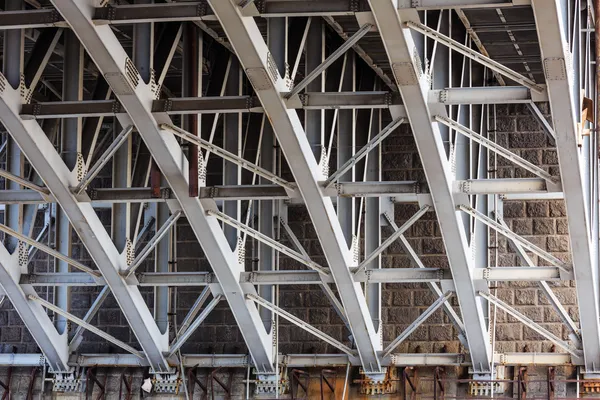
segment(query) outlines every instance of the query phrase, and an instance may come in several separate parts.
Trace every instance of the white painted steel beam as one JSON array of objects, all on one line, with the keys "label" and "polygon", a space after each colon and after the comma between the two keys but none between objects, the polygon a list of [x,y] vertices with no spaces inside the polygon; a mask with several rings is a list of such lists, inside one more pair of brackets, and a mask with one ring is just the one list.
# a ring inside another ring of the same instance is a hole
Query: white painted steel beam
[{"label": "white painted steel beam", "polygon": [[68,217],[73,227],[101,272],[144,351],[153,369],[157,372],[165,372],[170,369],[162,354],[167,348],[167,339],[161,335],[138,288],[127,284],[118,272],[126,267],[125,255],[119,253],[91,204],[79,203],[70,189],[78,184],[76,172],[70,171],[44,132],[36,121],[23,121],[19,115],[21,100],[20,92],[6,84],[0,95],[0,119],[28,159]]},{"label": "white painted steel beam", "polygon": [[[419,22],[419,16],[415,10],[396,10],[397,0],[369,0],[376,21],[406,109],[431,192],[454,280],[457,296],[464,322],[466,334],[475,372],[480,373],[489,373],[492,359],[492,355],[483,302],[477,295],[473,273],[475,266],[461,218],[457,213],[452,188],[452,173],[444,148],[443,141],[438,124],[434,122],[427,103],[427,96],[430,85],[414,55],[418,53],[411,31],[405,27],[404,22],[410,20]],[[392,118],[395,112],[392,107]]]},{"label": "white painted steel beam", "polygon": [[362,288],[353,279],[349,267],[352,261],[352,256],[348,248],[331,199],[324,198],[318,181],[322,178],[297,112],[288,109],[282,97],[289,89],[275,68],[269,68],[273,61],[256,23],[253,18],[242,16],[239,7],[230,0],[210,0],[210,4],[221,23],[267,114],[302,195],[320,241],[347,315],[349,323],[365,373],[377,373],[381,371],[378,353],[381,349],[380,337],[373,325]]},{"label": "white painted steel beam", "polygon": [[548,340],[565,350],[576,357],[581,357],[581,350],[576,349],[572,345],[558,337],[526,316],[522,314],[517,310],[496,297],[488,293],[480,292],[480,296],[484,297],[488,300],[513,317],[521,322],[526,326],[543,336]]},{"label": "white painted steel beam", "polygon": [[[385,365],[400,366],[471,366],[470,360],[461,353],[402,353],[392,355],[384,360]],[[581,365],[581,359],[566,353],[494,353],[494,363],[498,365],[512,366],[525,365]],[[279,354],[278,363],[283,366],[292,367],[310,367],[315,368],[353,365],[360,365],[360,359],[356,356],[352,357],[344,354]],[[251,365],[251,358],[243,354],[184,354],[182,363],[185,368],[245,368]],[[79,355],[71,355],[69,359],[69,365],[73,366],[78,365],[84,367],[147,367],[148,363],[132,354],[83,354]],[[43,366],[43,355],[31,353],[21,354],[0,354],[0,366],[30,367]],[[179,365],[176,360],[172,360],[173,365]]]},{"label": "white painted steel beam", "polygon": [[407,8],[415,8],[419,10],[439,10],[443,9],[488,8],[501,8],[522,5],[529,5],[531,0],[515,0],[511,1],[493,0],[398,0],[398,9]]},{"label": "white painted steel beam", "polygon": [[554,184],[549,191],[546,179],[540,178],[525,178],[519,179],[508,178],[504,179],[472,179],[459,181],[455,181],[454,185],[457,192],[473,195],[474,194],[498,194],[521,193],[544,193],[553,192]]},{"label": "white painted steel beam", "polygon": [[150,86],[143,82],[111,28],[107,25],[97,26],[91,19],[94,13],[94,1],[78,0],[54,0],[53,4],[71,26],[92,58],[111,86],[118,99],[129,114],[130,118],[120,118],[121,124],[125,126],[133,122],[180,204],[213,269],[259,372],[267,373],[274,372],[272,342],[271,336],[266,333],[257,309],[252,302],[244,298],[239,276],[243,269],[228,244],[216,218],[207,217],[201,200],[188,195],[189,184],[187,160],[173,134],[159,129],[158,124],[173,124],[167,114],[152,114],[152,103],[155,97]]},{"label": "white painted steel beam", "polygon": [[428,101],[431,103],[439,103],[449,105],[472,104],[506,104],[538,102],[548,101],[547,91],[540,93],[533,91],[526,87],[514,86],[497,86],[493,87],[473,87],[457,88],[435,89],[428,92]]},{"label": "white painted steel beam", "polygon": [[566,12],[565,2],[560,0],[531,0],[535,18],[551,108],[564,195],[567,212],[570,244],[577,292],[586,373],[600,373],[600,316],[598,262],[598,245],[592,243],[591,234],[590,213],[583,176],[583,159],[578,142],[578,129],[576,125],[580,117],[578,99],[579,91],[572,72],[575,67],[567,42],[570,33],[566,32],[568,16]]},{"label": "white painted steel beam", "polygon": [[59,307],[37,296],[37,294],[31,294],[27,296],[28,300],[37,302],[46,308],[57,314],[62,316],[76,324],[112,343],[130,353],[135,355],[140,358],[145,359],[144,354],[120,340],[109,334],[99,329],[87,322],[63,310]]},{"label": "white painted steel beam", "polygon": [[[364,272],[354,275],[355,282],[386,283],[426,283],[448,281],[452,279],[450,271],[446,269],[430,268],[388,268],[369,270],[368,274]],[[537,268],[520,267],[479,268],[474,271],[474,278],[491,281],[552,281],[571,280],[573,275],[563,272],[558,267],[546,266]],[[331,275],[324,275],[316,271],[299,270],[297,271],[265,271],[245,272],[240,275],[240,283],[249,283],[255,285],[320,285],[326,283],[335,283]],[[181,287],[189,286],[194,287],[206,286],[212,283],[217,279],[214,274],[205,272],[173,272],[169,273],[144,273],[137,275],[137,281],[132,277],[128,282],[144,287],[166,286]],[[104,278],[81,273],[71,272],[67,274],[59,273],[44,273],[21,275],[20,283],[37,287],[60,286],[101,286],[106,284]]]},{"label": "white painted steel beam", "polygon": [[469,58],[498,73],[523,85],[536,92],[541,93],[545,90],[543,87],[534,82],[530,79],[500,63],[495,61],[471,48],[460,43],[447,36],[440,33],[417,20],[405,20],[406,25],[412,29],[432,39]]}]

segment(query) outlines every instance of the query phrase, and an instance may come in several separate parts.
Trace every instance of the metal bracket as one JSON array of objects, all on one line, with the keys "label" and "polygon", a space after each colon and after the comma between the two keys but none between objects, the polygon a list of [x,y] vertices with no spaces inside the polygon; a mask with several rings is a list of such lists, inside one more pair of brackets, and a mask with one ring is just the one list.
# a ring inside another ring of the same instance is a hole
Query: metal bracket
[{"label": "metal bracket", "polygon": [[53,392],[74,393],[81,393],[85,391],[86,385],[86,379],[81,377],[86,375],[83,374],[84,368],[77,368],[71,372],[64,372],[56,373],[53,379]]},{"label": "metal bracket", "polygon": [[269,51],[267,54],[267,65],[268,71],[274,83],[276,83],[280,77],[278,69],[277,64],[272,55]]},{"label": "metal bracket", "polygon": [[567,68],[565,58],[558,58],[548,58],[544,59],[544,70],[545,76],[547,80],[563,80],[567,78]]},{"label": "metal bracket", "polygon": [[77,179],[80,183],[82,181],[87,173],[87,169],[86,167],[84,158],[81,152],[77,152],[76,162],[76,166],[75,168],[77,172]]},{"label": "metal bracket", "polygon": [[182,383],[182,379],[180,377],[178,373],[174,374],[156,374],[152,380],[153,384],[154,393],[167,394],[178,394]]},{"label": "metal bracket", "polygon": [[41,111],[41,104],[37,103],[34,103],[32,109],[32,115],[35,116],[39,115]]},{"label": "metal bracket", "polygon": [[54,24],[58,22],[62,21],[62,17],[60,13],[57,10],[53,9],[50,13],[46,14],[48,16],[46,22],[46,23],[50,23]]},{"label": "metal bracket", "polygon": [[386,92],[384,98],[384,104],[389,107],[393,105],[394,95],[394,93],[392,92]]},{"label": "metal bracket", "polygon": [[[113,114],[115,114],[119,113],[120,110],[121,112],[121,104],[118,100],[114,100],[112,105],[112,109],[111,110]],[[35,106],[34,107],[35,109]]]},{"label": "metal bracket", "polygon": [[29,253],[27,249],[26,243],[22,241],[18,241],[18,263],[22,270],[27,267],[27,266],[29,262]]},{"label": "metal bracket", "polygon": [[116,8],[110,5],[107,5],[106,9],[107,9],[106,19],[107,21],[111,21],[115,19],[116,17]]},{"label": "metal bracket", "polygon": [[165,200],[167,200],[171,198],[172,197],[171,188],[165,188],[161,189],[161,198]]},{"label": "metal bracket", "polygon": [[125,67],[125,75],[129,81],[133,89],[137,88],[139,84],[140,80],[140,76],[138,71],[133,62],[129,57],[126,58]]},{"label": "metal bracket", "polygon": [[400,63],[396,63],[392,64],[392,70],[399,86],[409,86],[418,84],[418,79],[414,69],[412,63],[408,62],[404,62]]},{"label": "metal bracket", "polygon": [[375,377],[364,373],[361,367],[360,373],[363,377],[360,380],[360,386],[359,393],[369,396],[375,396],[393,394],[397,393],[398,387],[397,382],[399,381],[396,367],[387,367],[383,368],[385,373],[383,376],[379,375]]},{"label": "metal bracket", "polygon": [[2,94],[5,90],[7,85],[7,81],[5,76],[4,75],[0,73],[0,94]]},{"label": "metal bracket", "polygon": [[199,17],[203,17],[207,15],[208,9],[208,3],[203,1],[198,4],[196,10],[196,16]]},{"label": "metal bracket", "polygon": [[448,100],[449,95],[449,91],[447,90],[440,90],[438,96],[438,98],[439,102],[443,104],[447,102]]}]

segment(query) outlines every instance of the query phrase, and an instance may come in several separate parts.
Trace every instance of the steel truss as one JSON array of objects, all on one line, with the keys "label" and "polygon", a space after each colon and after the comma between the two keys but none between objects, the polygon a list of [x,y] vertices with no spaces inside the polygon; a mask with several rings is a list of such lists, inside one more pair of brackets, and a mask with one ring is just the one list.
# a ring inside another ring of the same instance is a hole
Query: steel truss
[{"label": "steel truss", "polygon": [[[255,367],[261,377],[277,374],[281,367],[355,365],[374,378],[380,378],[386,366],[469,365],[478,378],[493,375],[494,365],[549,364],[581,364],[588,374],[600,374],[600,311],[599,307],[597,142],[580,108],[594,92],[587,21],[571,16],[560,0],[502,1],[490,0],[370,0],[364,6],[352,1],[210,0],[97,7],[93,0],[51,0],[55,9],[24,9],[18,0],[7,0],[6,11],[0,11],[0,29],[5,31],[5,54],[24,56],[22,43],[10,38],[26,31],[37,42],[27,63],[7,63],[0,78],[0,119],[9,135],[0,152],[9,154],[0,175],[9,182],[0,199],[6,218],[0,229],[8,237],[0,248],[0,297],[7,296],[44,354],[0,355],[0,365],[33,366],[46,362],[56,374],[75,366],[148,366],[157,374],[171,373],[174,367]],[[532,70],[519,71],[490,56],[462,9],[500,10],[517,5],[533,8],[546,83],[536,82]],[[573,262],[563,260],[512,232],[503,220],[500,200],[565,198]],[[500,144],[485,122],[492,117],[489,106],[516,103],[531,109],[559,153],[560,178]],[[391,343],[382,343],[381,283],[426,283],[438,299]],[[248,348],[249,355],[181,355],[182,346],[222,300],[226,300]],[[332,337],[278,306],[278,289],[286,285],[318,285],[350,332],[350,339]],[[570,333],[570,344],[491,294],[492,282],[538,282]],[[570,354],[494,354],[491,344],[490,307],[499,307]],[[447,313],[470,354],[393,354],[395,348],[439,308]],[[400,125],[410,122],[428,184],[426,188],[414,180],[382,181],[382,148]],[[426,268],[404,234],[428,211],[435,211],[451,269]],[[278,317],[286,319],[346,354],[330,355],[277,355]],[[187,218],[213,272],[177,272],[175,248],[179,219]],[[138,341],[142,352],[90,324],[109,293],[113,294]],[[288,223],[288,203],[305,205],[326,260],[314,262]],[[175,333],[170,331],[170,297],[179,287],[197,287],[200,295]],[[524,266],[496,267],[488,257],[489,240],[497,232],[509,237]],[[574,322],[546,282],[576,280],[581,326]],[[85,328],[132,354],[76,355]],[[69,287],[98,287],[99,296],[82,319],[68,312]],[[399,241],[414,268],[381,268],[381,256],[394,241]],[[532,174],[519,178],[498,178],[488,162],[499,155]],[[63,91],[56,89],[43,75],[54,53],[66,58]],[[58,260],[56,272],[40,273],[27,269],[33,251],[41,251]],[[96,266],[89,266],[71,257],[71,228],[85,246]],[[420,210],[401,225],[393,221],[394,206],[417,202]],[[171,59],[182,53],[182,97],[174,96]],[[203,42],[208,36],[224,46],[213,67],[204,57]],[[133,62],[119,38],[125,25],[135,26]],[[380,37],[386,57],[375,62],[362,42]],[[248,271],[244,253],[247,241],[258,248],[259,269]],[[113,167],[113,187],[93,187],[109,160]],[[219,160],[223,181],[207,185],[209,161]],[[89,100],[82,100],[83,76],[89,74],[99,79]],[[35,218],[42,210],[50,222],[37,239],[32,236]],[[359,57],[373,70],[367,83],[358,88]],[[142,287],[155,288],[154,316],[139,291]],[[107,232],[96,212],[112,208],[112,233]],[[163,27],[157,54],[152,54],[152,35],[155,26]],[[80,326],[69,344],[64,328],[67,319]],[[346,32],[339,16],[356,18],[358,29]],[[297,263],[297,270],[277,270],[284,255]],[[325,29],[331,28],[341,37],[325,49]],[[539,102],[550,102],[553,123],[544,119]],[[155,271],[143,271],[142,264],[155,252]],[[56,291],[54,303],[41,297],[39,287]],[[210,67],[214,82],[203,86],[201,72]],[[44,235],[56,235],[56,248],[40,242]],[[93,60],[93,65],[84,65],[79,41]],[[550,265],[536,266],[526,251],[533,253]],[[255,17],[268,19],[266,39]],[[223,119],[223,146],[214,142]],[[395,231],[384,241],[381,235],[386,224]],[[461,21],[468,29],[452,29],[450,21]],[[295,79],[303,58],[305,79]],[[294,179],[283,179],[286,160]],[[448,300],[456,294],[460,316]],[[500,86],[487,86],[493,73]],[[26,174],[24,155],[34,171]],[[56,150],[57,132],[64,143]],[[327,90],[338,76],[337,88]],[[50,94],[35,88],[42,83]],[[226,33],[219,38],[216,25]],[[294,246],[280,243],[286,237]],[[377,63],[390,65],[385,72]]]}]

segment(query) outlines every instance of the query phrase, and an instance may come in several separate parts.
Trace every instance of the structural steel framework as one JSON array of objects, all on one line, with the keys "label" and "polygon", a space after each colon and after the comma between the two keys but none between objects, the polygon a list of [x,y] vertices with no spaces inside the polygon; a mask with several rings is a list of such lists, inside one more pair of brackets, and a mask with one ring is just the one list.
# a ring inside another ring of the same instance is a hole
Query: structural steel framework
[{"label": "structural steel framework", "polygon": [[[289,366],[345,364],[359,365],[372,379],[382,379],[387,365],[471,365],[476,377],[489,377],[497,363],[527,363],[531,354],[495,355],[491,340],[490,307],[499,307],[564,350],[566,354],[538,354],[538,363],[581,365],[587,374],[600,374],[600,314],[598,264],[598,145],[593,125],[596,88],[593,6],[584,0],[245,0],[213,0],[159,3],[79,0],[24,1],[6,0],[0,19],[3,36],[3,69],[0,79],[0,120],[7,131],[1,149],[7,190],[0,191],[5,239],[0,246],[0,298],[8,298],[40,348],[43,358],[35,354],[0,355],[0,365],[47,365],[53,374],[68,374],[73,367],[97,365],[144,365],[163,380],[181,366],[254,366],[261,380],[278,373],[280,363]],[[565,199],[573,260],[561,260],[511,231],[502,219],[502,199]],[[491,124],[497,104],[525,104],[557,147],[561,175],[552,174],[499,144]],[[381,286],[383,282],[427,283],[437,301],[386,348],[382,345]],[[349,330],[351,339],[330,337],[277,305],[277,285],[319,285]],[[179,349],[220,301],[228,303],[250,354],[209,356],[180,353]],[[494,296],[490,288],[497,281],[537,281],[570,332],[568,344]],[[457,354],[395,354],[394,349],[439,307],[448,314],[469,354],[465,357]],[[428,183],[382,180],[381,149],[389,135],[402,124],[410,124]],[[450,269],[426,268],[403,234],[427,211],[436,211]],[[339,349],[344,354],[312,356],[278,354],[276,314]],[[174,230],[180,218],[186,217],[213,272],[178,272],[170,266]],[[112,293],[139,343],[138,350],[90,324],[107,294]],[[313,261],[287,224],[289,203],[305,205],[324,253],[325,263]],[[170,290],[179,286],[197,286],[200,295],[176,333],[169,324]],[[78,354],[82,330],[89,330],[131,353],[117,356]],[[494,235],[507,236],[524,266],[497,267],[488,255],[488,243]],[[580,327],[573,321],[546,281],[576,280]],[[99,296],[83,319],[69,313],[69,290],[73,286],[98,286]],[[412,260],[412,268],[381,268],[381,253],[398,240]],[[37,250],[57,259],[55,272],[35,273],[27,266]],[[419,203],[420,210],[400,227],[393,221],[394,206],[403,203]],[[89,267],[72,258],[72,231],[77,235],[95,263]],[[501,157],[524,171],[521,178],[496,177],[494,166]],[[259,267],[251,272],[244,262],[246,241],[259,243]],[[301,266],[294,271],[278,271],[279,255],[294,259]],[[141,287],[154,287],[154,307],[149,309],[140,292]],[[97,184],[105,165],[112,171],[112,188]],[[258,137],[244,138],[243,130],[252,115]],[[154,252],[154,273],[136,270]],[[107,230],[96,211],[111,211],[111,230]],[[548,122],[537,106],[549,101],[552,117]],[[41,287],[54,290],[53,302],[36,293]],[[67,320],[79,326],[69,342]],[[369,77],[357,86],[357,70]],[[394,231],[385,241],[382,232],[388,225]],[[213,52],[218,65],[210,65],[207,56]],[[448,301],[454,294],[460,308],[456,309]],[[294,247],[284,246],[281,237],[289,238]],[[505,45],[486,48],[486,40]],[[52,236],[56,248],[46,245]],[[529,254],[539,257],[538,267]]]}]

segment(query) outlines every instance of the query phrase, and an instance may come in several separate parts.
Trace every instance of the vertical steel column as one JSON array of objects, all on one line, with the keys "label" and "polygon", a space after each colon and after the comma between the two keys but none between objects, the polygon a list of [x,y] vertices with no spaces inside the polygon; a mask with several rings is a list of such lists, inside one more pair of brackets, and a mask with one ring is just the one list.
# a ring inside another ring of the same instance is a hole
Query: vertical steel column
[{"label": "vertical steel column", "polygon": [[[451,164],[453,164],[454,176],[455,180],[466,180],[471,178],[470,173],[470,151],[471,143],[470,139],[462,135],[452,131],[454,139],[451,156]],[[469,85],[470,79],[469,68],[469,59],[456,53],[454,53],[450,61],[451,65],[451,73],[449,77],[451,83],[451,87],[457,87],[461,88]],[[460,104],[458,105],[449,107],[451,118],[472,129],[471,122],[470,105],[466,104]],[[471,220],[470,216],[463,213],[461,216],[465,229],[467,242],[470,242],[471,236]],[[451,28],[448,33],[456,40],[468,44],[468,34],[461,31],[462,36],[453,35],[454,33]]]},{"label": "vertical steel column", "polygon": [[[77,37],[72,31],[67,30],[64,35],[63,90],[63,101],[80,101],[83,97],[83,50]],[[81,118],[70,118],[62,120],[61,143],[61,151],[63,160],[69,169],[74,170],[82,165],[78,165],[81,155],[81,143],[82,123]],[[56,226],[55,239],[57,250],[63,254],[71,256],[72,250],[72,229],[67,215],[60,207],[56,207]],[[69,311],[69,287],[57,287],[55,293],[55,304],[65,311]],[[56,326],[59,333],[63,333],[66,328],[67,320],[62,316],[56,315]],[[56,271],[60,273],[69,272],[70,268],[66,262],[56,259]]]},{"label": "vertical steel column", "polygon": [[[241,134],[241,113],[229,113],[224,115],[224,149],[239,156],[242,156],[241,145],[242,147]],[[233,57],[231,61],[231,65],[226,84],[225,94],[228,96],[237,96],[241,94],[241,82],[240,65],[237,58]],[[223,185],[237,185],[241,184],[241,166],[227,161],[223,161]],[[239,201],[224,201],[223,209],[224,213],[233,218],[239,220],[241,212],[241,206]],[[236,249],[238,237],[238,232],[236,228],[226,225],[223,228],[230,247],[234,250]],[[243,249],[238,250],[243,251]]]},{"label": "vertical steel column", "polygon": [[[141,77],[145,82],[149,82],[150,77],[152,46],[152,23],[136,24],[133,28],[133,57],[134,63]],[[118,251],[122,252],[127,250],[128,243],[130,239],[131,228],[131,224],[136,222],[131,220],[131,203],[116,203],[112,205],[112,239]],[[113,158],[113,187],[127,188],[132,186],[132,152],[133,134],[127,138],[125,143],[118,149]],[[113,134],[118,135],[121,131],[121,126],[115,117],[114,123]],[[135,4],[147,4],[151,2],[146,0],[136,0]]]},{"label": "vertical steel column", "polygon": [[[305,58],[306,70],[306,74],[308,74],[318,67],[324,61],[324,31],[323,20],[317,17],[312,19],[306,43],[306,54]],[[324,125],[324,120],[325,110],[305,110],[305,128],[307,137],[317,163],[321,161],[323,147]],[[307,92],[320,92],[324,91],[324,84],[323,73],[309,84],[306,89]]]},{"label": "vertical steel column", "polygon": [[[9,84],[16,89],[20,85],[24,54],[23,49],[23,31],[19,29],[17,30],[8,30],[4,31],[3,67],[4,74]],[[7,135],[6,167],[8,171],[18,176],[23,176],[24,170],[24,158],[18,145]],[[14,205],[6,205],[5,222],[8,226],[18,232],[22,232],[23,218],[23,205],[16,204]],[[21,0],[7,0],[5,6],[6,11],[22,10],[23,3]],[[7,250],[12,253],[17,249],[19,243],[17,238],[7,236],[5,240]],[[5,186],[7,190],[21,189],[21,186],[10,180],[6,180]]]},{"label": "vertical steel column", "polygon": [[[270,18],[267,20],[268,26],[268,31],[267,40],[269,49],[274,59],[280,74],[284,77],[286,72],[287,48],[287,23],[286,18]],[[260,150],[260,166],[271,172],[275,172],[275,136],[270,121],[265,121]],[[261,200],[258,205],[259,211],[259,232],[273,238],[274,236],[274,201],[270,200]],[[262,242],[259,245],[259,269],[262,271],[270,271],[274,270],[275,254],[273,248]],[[271,330],[272,312],[268,309],[262,306],[260,309],[261,318],[268,332]],[[274,302],[273,293],[274,286],[262,285],[258,290],[261,297],[270,302]],[[266,178],[259,177],[260,184],[271,184]]]},{"label": "vertical steel column", "polygon": [[[201,93],[202,71],[201,67],[202,53],[199,49],[199,42],[201,39],[201,33],[193,22],[189,22],[184,25],[185,32],[184,35],[184,43],[185,49],[183,53],[183,85],[182,92],[185,97],[198,97]],[[189,177],[190,182],[189,193],[189,197],[198,197],[199,193],[199,150],[197,145],[190,143],[188,145]],[[189,114],[184,119],[184,129],[198,137],[199,127],[199,115],[195,114]]]},{"label": "vertical steel column", "polygon": [[[370,254],[380,246],[381,242],[381,199],[378,197],[367,197],[365,200],[365,254]],[[381,328],[381,283],[367,283],[365,287],[365,293],[374,327],[378,332]],[[381,146],[379,145],[367,155],[365,163],[365,175],[366,181],[373,182],[377,182],[381,181]],[[380,110],[374,112],[375,117],[372,121],[371,133],[380,132],[382,128],[381,118],[382,114]],[[366,269],[381,269],[381,257],[379,254],[375,259],[367,264]]]},{"label": "vertical steel column", "polygon": [[[131,187],[132,153],[132,145],[131,134],[116,152],[113,158],[112,184],[114,188],[126,188]],[[112,237],[118,251],[122,252],[127,250],[128,245],[131,245],[129,236],[131,220],[130,215],[130,203],[112,203]],[[116,137],[121,131],[120,124],[115,119],[113,133]]]},{"label": "vertical steel column", "polygon": [[[183,47],[184,45],[183,58],[182,93],[184,97],[196,97],[202,95],[203,76],[202,71],[203,47],[203,33],[191,22],[187,22],[183,24]],[[188,195],[191,197],[197,197],[199,188],[199,150],[197,146],[190,143],[188,148],[189,174],[189,180]],[[201,116],[195,114],[191,114],[182,118],[184,128],[198,137],[201,121]],[[161,307],[166,307],[162,311],[166,315],[168,304],[168,288],[155,288],[155,295],[157,301],[163,297],[166,301]],[[163,212],[159,212],[159,217],[164,219]],[[168,208],[164,214],[168,217]],[[170,235],[171,239],[176,232]],[[159,328],[162,326],[159,320]],[[165,239],[161,241],[167,243]],[[155,306],[159,307],[158,302]]]},{"label": "vertical steel column", "polygon": [[[340,168],[353,156],[355,145],[356,121],[356,113],[354,109],[338,110],[337,133],[337,167]],[[337,197],[337,212],[341,227],[345,237],[347,245],[351,248],[355,229],[354,199],[350,197]],[[342,81],[342,91],[347,92],[352,92],[356,90],[355,61],[354,53],[351,51],[345,55],[341,77]],[[353,182],[355,169],[354,167],[340,177],[339,182]]]}]

